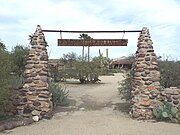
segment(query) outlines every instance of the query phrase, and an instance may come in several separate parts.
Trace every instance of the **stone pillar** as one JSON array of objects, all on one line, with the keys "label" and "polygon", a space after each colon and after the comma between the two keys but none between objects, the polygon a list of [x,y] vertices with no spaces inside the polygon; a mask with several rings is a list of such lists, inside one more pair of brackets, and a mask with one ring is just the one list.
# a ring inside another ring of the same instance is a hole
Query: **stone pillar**
[{"label": "stone pillar", "polygon": [[160,95],[159,93],[160,87],[160,73],[158,68],[158,64],[156,55],[154,52],[152,44],[154,44],[153,43],[150,36],[149,31],[145,26],[142,30],[138,39],[137,49],[135,61],[133,65],[133,89],[131,93],[132,95],[131,105],[130,114],[133,118],[144,119],[151,119],[153,118],[152,109],[155,105],[157,102]]},{"label": "stone pillar", "polygon": [[17,107],[19,115],[25,117],[30,118],[34,116],[39,116],[40,118],[52,111],[52,101],[51,103],[52,96],[51,92],[48,89],[48,56],[46,46],[47,46],[47,42],[45,41],[45,37],[40,26],[41,25],[38,25],[35,32],[32,37],[30,42],[31,46],[28,57],[26,67],[25,65],[25,70],[24,74],[25,78],[25,83],[23,87],[20,91],[20,102],[18,107]]}]

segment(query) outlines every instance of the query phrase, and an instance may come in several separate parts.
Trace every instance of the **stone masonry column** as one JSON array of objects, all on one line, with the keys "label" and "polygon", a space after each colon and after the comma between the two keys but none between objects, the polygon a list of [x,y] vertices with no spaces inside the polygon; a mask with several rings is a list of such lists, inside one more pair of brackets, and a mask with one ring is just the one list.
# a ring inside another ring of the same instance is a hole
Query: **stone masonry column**
[{"label": "stone masonry column", "polygon": [[25,67],[25,73],[24,71],[25,79],[25,83],[23,87],[20,91],[20,97],[19,95],[20,101],[18,107],[17,107],[19,115],[23,117],[31,118],[34,116],[39,116],[40,118],[52,111],[52,105],[51,98],[52,100],[52,95],[48,89],[48,58],[46,46],[47,46],[47,42],[45,41],[45,37],[40,26],[41,25],[38,25],[35,32],[32,37],[30,42],[31,46],[28,57],[26,66]]},{"label": "stone masonry column", "polygon": [[133,89],[131,92],[132,96],[130,112],[131,117],[139,119],[152,119],[153,117],[152,109],[156,104],[158,101],[159,96],[160,98],[160,91],[159,93],[160,87],[160,73],[158,67],[157,58],[152,45],[153,43],[150,36],[149,31],[146,27],[144,27],[141,32],[138,39],[137,49],[135,61],[133,65]]}]

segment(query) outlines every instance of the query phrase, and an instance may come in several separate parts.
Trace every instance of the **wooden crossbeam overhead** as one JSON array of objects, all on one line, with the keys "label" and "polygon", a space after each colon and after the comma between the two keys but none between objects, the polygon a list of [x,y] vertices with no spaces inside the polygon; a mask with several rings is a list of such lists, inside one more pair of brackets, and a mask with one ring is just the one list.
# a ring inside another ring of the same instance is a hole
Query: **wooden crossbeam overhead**
[{"label": "wooden crossbeam overhead", "polygon": [[58,39],[58,46],[127,46],[128,40],[129,39],[92,39],[88,40],[87,38],[87,40],[77,39]]},{"label": "wooden crossbeam overhead", "polygon": [[58,32],[62,33],[60,32],[73,33],[126,33],[129,32],[127,33],[132,32],[140,32],[143,30],[127,30],[113,31],[75,31],[61,30],[41,30],[44,32]]},{"label": "wooden crossbeam overhead", "polygon": [[[58,46],[84,46],[82,47],[87,46],[127,46],[128,40],[129,39],[93,39],[89,40],[75,39],[58,39]],[[65,32],[68,33],[119,33],[136,32],[140,32],[143,30],[125,30],[109,31],[76,31],[60,30],[41,30],[44,32],[59,32],[62,37],[61,33]]]}]

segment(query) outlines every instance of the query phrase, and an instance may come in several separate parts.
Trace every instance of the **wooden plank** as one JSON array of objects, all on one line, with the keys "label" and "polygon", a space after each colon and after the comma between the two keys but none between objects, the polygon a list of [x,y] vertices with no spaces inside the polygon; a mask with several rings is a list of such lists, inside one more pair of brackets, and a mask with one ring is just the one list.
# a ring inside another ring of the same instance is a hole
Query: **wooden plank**
[{"label": "wooden plank", "polygon": [[128,40],[129,39],[92,39],[88,40],[74,39],[58,39],[58,46],[127,46]]},{"label": "wooden plank", "polygon": [[65,30],[41,30],[44,32],[58,32],[62,33],[60,32],[73,33],[121,33],[134,32],[142,32],[142,30],[125,30],[111,31],[106,31],[108,30],[102,31],[79,31]]}]

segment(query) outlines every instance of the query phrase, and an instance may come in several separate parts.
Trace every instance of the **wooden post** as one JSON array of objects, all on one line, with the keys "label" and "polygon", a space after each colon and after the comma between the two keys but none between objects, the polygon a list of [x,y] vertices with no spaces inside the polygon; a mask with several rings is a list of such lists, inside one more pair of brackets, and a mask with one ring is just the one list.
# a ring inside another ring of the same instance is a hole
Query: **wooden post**
[{"label": "wooden post", "polygon": [[99,52],[100,62],[100,66],[103,67],[103,61],[102,58],[103,60],[103,55],[100,50],[99,48]]},{"label": "wooden post", "polygon": [[82,61],[84,61],[84,40],[83,38],[83,43],[82,56]]},{"label": "wooden post", "polygon": [[106,49],[106,61],[107,67],[109,70],[109,62],[108,53],[108,49]]},{"label": "wooden post", "polygon": [[90,46],[88,46],[88,62],[90,62]]}]

